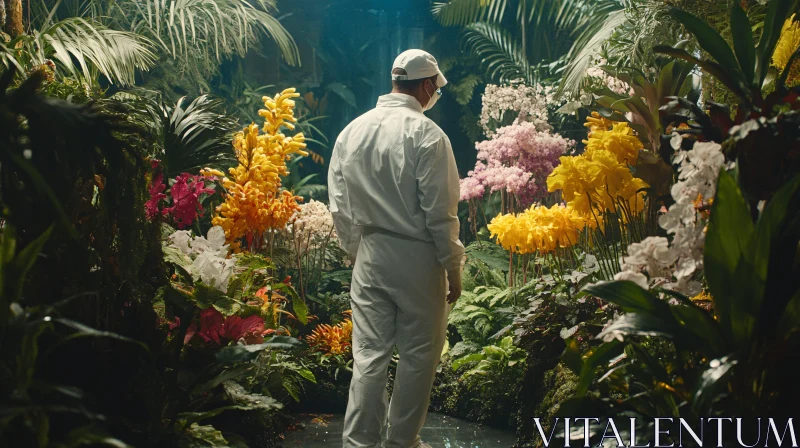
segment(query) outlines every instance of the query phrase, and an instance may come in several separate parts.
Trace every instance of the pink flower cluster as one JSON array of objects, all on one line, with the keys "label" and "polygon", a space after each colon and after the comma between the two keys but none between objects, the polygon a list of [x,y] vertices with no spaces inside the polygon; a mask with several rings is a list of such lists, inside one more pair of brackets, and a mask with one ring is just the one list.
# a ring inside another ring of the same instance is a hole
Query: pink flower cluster
[{"label": "pink flower cluster", "polygon": [[176,177],[169,191],[171,202],[171,206],[161,208],[161,202],[166,201],[168,197],[164,192],[166,188],[163,172],[159,169],[159,161],[153,159],[152,166],[154,173],[149,192],[151,197],[145,204],[145,212],[148,219],[152,220],[158,216],[171,217],[177,227],[181,229],[191,226],[196,219],[203,214],[204,210],[201,203],[202,194],[210,195],[214,193],[215,189],[206,187],[205,181],[209,179],[199,175],[192,175],[188,173],[182,173]]},{"label": "pink flower cluster", "polygon": [[527,206],[543,198],[547,193],[546,178],[559,163],[559,158],[574,146],[574,141],[564,138],[558,134],[552,134],[548,131],[539,131],[534,123],[524,122],[498,129],[492,139],[477,143],[478,161],[474,170],[469,173],[468,177],[461,181],[461,200],[477,199],[482,198],[487,189],[491,192],[504,191],[517,195],[523,204]]},{"label": "pink flower cluster", "polygon": [[154,158],[151,162],[151,167],[154,173],[149,191],[150,195],[150,199],[145,204],[145,211],[147,219],[152,220],[161,214],[159,207],[159,202],[166,199],[168,197],[162,192],[165,190],[166,186],[163,181],[163,173],[159,168],[160,162]]}]

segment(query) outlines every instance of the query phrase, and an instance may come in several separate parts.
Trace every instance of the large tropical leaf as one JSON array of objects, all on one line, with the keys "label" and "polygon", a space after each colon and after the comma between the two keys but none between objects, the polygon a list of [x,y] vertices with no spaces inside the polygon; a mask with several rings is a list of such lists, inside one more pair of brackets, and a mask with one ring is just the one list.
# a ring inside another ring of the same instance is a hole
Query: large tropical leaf
[{"label": "large tropical leaf", "polygon": [[199,50],[207,59],[221,60],[232,55],[244,56],[249,49],[257,45],[261,35],[267,35],[275,41],[285,60],[292,65],[299,65],[299,53],[295,42],[277,18],[271,14],[276,11],[274,0],[127,0],[118,2],[108,11],[115,20],[137,33],[148,37],[157,42],[165,52],[176,58],[182,58],[188,63],[193,49]]},{"label": "large tropical leaf", "polygon": [[466,26],[464,34],[464,44],[471,52],[479,57],[485,66],[487,74],[493,79],[503,82],[521,78],[532,84],[537,78],[537,74],[530,65],[519,43],[505,30],[500,25],[484,22],[479,22]]},{"label": "large tropical leaf", "polygon": [[508,5],[508,0],[451,0],[446,2],[436,2],[433,6],[433,14],[442,25],[449,26],[464,26],[475,22],[484,20],[492,22],[500,22]]},{"label": "large tropical leaf", "polygon": [[620,6],[610,3],[594,10],[592,19],[586,23],[572,47],[568,56],[568,62],[559,89],[560,93],[572,95],[579,91],[586,76],[587,71],[598,53],[607,40],[611,37],[615,30],[627,20],[625,12]]},{"label": "large tropical leaf", "polygon": [[45,63],[47,59],[54,59],[61,68],[73,75],[88,81],[94,79],[94,74],[97,70],[111,82],[125,86],[134,84],[136,71],[150,69],[155,63],[154,47],[151,41],[133,32],[109,29],[98,22],[77,17],[65,19],[28,35],[19,36],[4,46],[0,46],[0,62],[7,66],[11,64],[30,69],[35,66]]}]

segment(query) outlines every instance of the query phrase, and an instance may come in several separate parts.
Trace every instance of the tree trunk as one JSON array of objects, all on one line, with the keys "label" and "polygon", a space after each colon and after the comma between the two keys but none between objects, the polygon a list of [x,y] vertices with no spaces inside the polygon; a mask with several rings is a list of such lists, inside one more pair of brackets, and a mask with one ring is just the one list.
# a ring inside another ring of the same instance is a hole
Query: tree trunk
[{"label": "tree trunk", "polygon": [[24,33],[22,0],[4,0],[5,4],[6,20],[4,26],[4,30],[12,39]]}]

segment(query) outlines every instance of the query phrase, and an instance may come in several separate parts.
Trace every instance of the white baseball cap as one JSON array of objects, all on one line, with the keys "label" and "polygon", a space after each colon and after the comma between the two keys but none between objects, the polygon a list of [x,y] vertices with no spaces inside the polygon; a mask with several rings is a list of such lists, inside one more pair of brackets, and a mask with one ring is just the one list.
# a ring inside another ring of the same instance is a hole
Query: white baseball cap
[{"label": "white baseball cap", "polygon": [[430,54],[422,50],[416,49],[413,49],[402,52],[395,60],[393,66],[393,70],[397,68],[405,70],[406,75],[392,74],[392,80],[413,80],[427,78],[437,76],[436,84],[439,88],[444,87],[447,83],[446,79],[439,69],[436,59]]}]

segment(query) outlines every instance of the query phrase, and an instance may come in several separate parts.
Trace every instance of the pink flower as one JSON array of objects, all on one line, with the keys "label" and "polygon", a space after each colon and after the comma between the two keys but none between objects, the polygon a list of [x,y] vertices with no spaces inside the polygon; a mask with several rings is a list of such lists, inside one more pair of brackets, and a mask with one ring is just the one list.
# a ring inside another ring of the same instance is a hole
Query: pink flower
[{"label": "pink flower", "polygon": [[528,205],[543,198],[547,194],[546,178],[559,163],[559,157],[575,145],[573,141],[547,131],[539,131],[534,123],[524,122],[498,129],[492,139],[477,143],[478,161],[474,170],[470,172],[468,177],[461,182],[461,200],[465,200],[482,197],[486,187],[492,192],[504,190],[517,195],[524,205]]},{"label": "pink flower", "polygon": [[150,199],[145,204],[145,211],[147,219],[151,220],[161,214],[159,207],[159,202],[163,200],[167,197],[163,192],[167,186],[163,182],[163,174],[159,169],[159,161],[154,158],[151,162],[151,166],[155,172],[149,191],[150,195]]},{"label": "pink flower", "polygon": [[473,177],[468,177],[461,180],[460,183],[460,200],[463,201],[473,199],[479,199],[483,197],[485,190],[485,186],[477,179]]},{"label": "pink flower", "polygon": [[171,215],[177,227],[181,229],[191,225],[196,220],[198,216],[202,216],[203,210],[200,200],[202,194],[213,194],[214,190],[210,188],[205,188],[204,176],[192,175],[187,173],[183,173],[176,177],[175,181],[170,190],[172,202],[172,206],[164,209],[164,215]]}]

